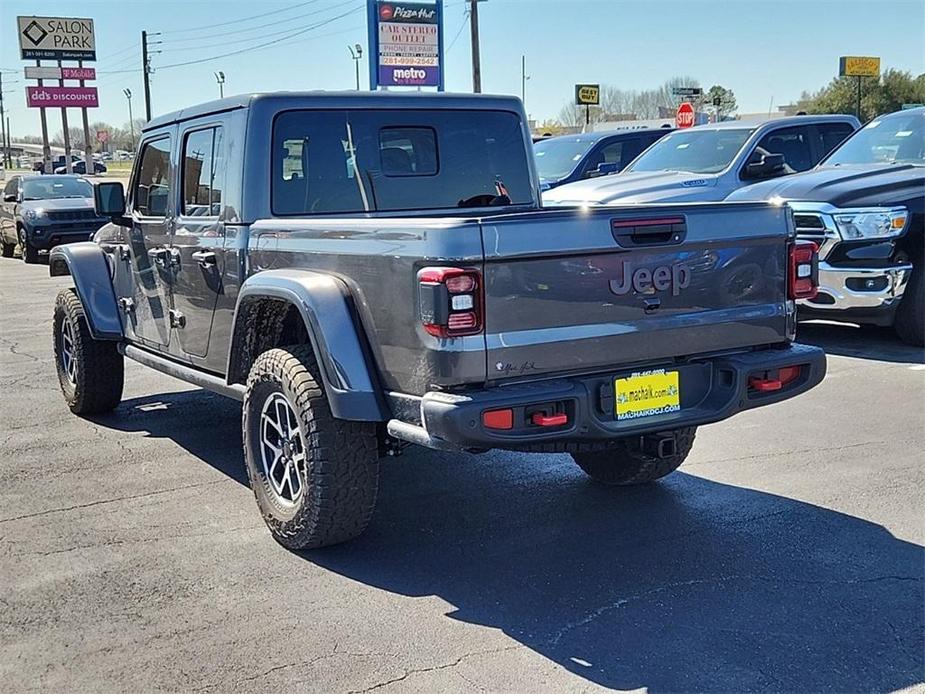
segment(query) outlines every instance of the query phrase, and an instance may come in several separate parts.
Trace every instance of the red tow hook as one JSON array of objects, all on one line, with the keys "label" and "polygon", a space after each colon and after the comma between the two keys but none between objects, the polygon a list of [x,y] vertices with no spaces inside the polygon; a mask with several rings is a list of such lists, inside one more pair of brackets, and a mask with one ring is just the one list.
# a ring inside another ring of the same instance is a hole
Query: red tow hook
[{"label": "red tow hook", "polygon": [[546,415],[540,412],[537,412],[532,415],[531,419],[533,424],[542,427],[552,427],[564,425],[568,422],[567,414],[564,413],[551,415]]}]

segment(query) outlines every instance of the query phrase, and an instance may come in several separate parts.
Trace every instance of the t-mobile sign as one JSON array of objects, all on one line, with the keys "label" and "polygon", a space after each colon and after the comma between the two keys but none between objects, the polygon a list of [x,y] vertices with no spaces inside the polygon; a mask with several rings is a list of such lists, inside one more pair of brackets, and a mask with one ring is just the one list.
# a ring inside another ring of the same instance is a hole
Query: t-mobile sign
[{"label": "t-mobile sign", "polygon": [[440,81],[438,18],[435,5],[419,3],[401,3],[381,0],[378,4],[378,81],[381,86],[438,86]]}]

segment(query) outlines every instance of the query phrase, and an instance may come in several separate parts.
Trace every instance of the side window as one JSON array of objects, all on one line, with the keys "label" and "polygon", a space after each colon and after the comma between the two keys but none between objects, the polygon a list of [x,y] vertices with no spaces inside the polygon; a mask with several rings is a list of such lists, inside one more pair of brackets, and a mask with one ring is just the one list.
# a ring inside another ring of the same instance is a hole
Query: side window
[{"label": "side window", "polygon": [[379,130],[379,151],[381,171],[385,176],[426,176],[435,175],[438,171],[437,141],[434,129],[426,127],[387,127]]},{"label": "side window", "polygon": [[222,158],[222,129],[218,127],[190,132],[185,136],[182,163],[182,183],[183,193],[182,214],[189,216],[219,216],[221,209],[224,168]]},{"label": "side window", "polygon": [[[759,143],[755,154],[759,155],[765,152],[784,155],[785,164],[792,172],[799,172],[809,170],[814,164],[808,139],[808,128],[802,127],[785,128],[773,131],[765,136]],[[753,159],[757,161],[754,154]]]},{"label": "side window", "polygon": [[829,123],[816,126],[819,136],[819,150],[822,157],[824,157],[849,136],[853,133],[853,129],[848,123]]},{"label": "side window", "polygon": [[368,198],[361,197],[361,185],[357,178],[351,141],[352,131],[343,112],[317,112],[308,117],[298,110],[279,114],[274,127],[274,147],[271,191],[272,209],[275,214],[329,213],[362,210],[367,208]]},{"label": "side window", "polygon": [[5,185],[4,191],[4,196],[17,194],[18,190],[18,178],[14,177]]},{"label": "side window", "polygon": [[133,209],[144,216],[162,217],[166,216],[170,182],[170,138],[163,138],[145,144],[142,148],[138,174],[133,193]]}]

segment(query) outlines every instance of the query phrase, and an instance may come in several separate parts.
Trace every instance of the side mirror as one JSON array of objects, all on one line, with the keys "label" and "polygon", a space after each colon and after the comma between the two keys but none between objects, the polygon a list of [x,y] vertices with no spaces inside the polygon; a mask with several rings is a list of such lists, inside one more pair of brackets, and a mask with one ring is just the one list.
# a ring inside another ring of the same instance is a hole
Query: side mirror
[{"label": "side mirror", "polygon": [[125,207],[124,191],[121,182],[101,182],[94,187],[94,207],[97,215],[111,218],[113,222],[122,226],[129,226],[130,222],[124,217]]},{"label": "side mirror", "polygon": [[19,197],[15,194],[4,194],[3,199],[4,202],[17,202]]},{"label": "side mirror", "polygon": [[760,155],[760,160],[748,164],[746,168],[746,177],[752,179],[769,178],[783,173],[785,164],[784,155],[777,153],[768,153]]}]

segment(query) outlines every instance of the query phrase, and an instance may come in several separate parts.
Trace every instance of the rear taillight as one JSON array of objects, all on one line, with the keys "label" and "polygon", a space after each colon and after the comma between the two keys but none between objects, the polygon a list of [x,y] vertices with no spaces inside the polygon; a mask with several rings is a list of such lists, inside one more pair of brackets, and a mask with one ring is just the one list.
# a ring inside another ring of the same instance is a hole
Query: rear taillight
[{"label": "rear taillight", "polygon": [[799,241],[792,244],[790,248],[790,253],[788,279],[788,295],[790,299],[811,299],[816,296],[818,289],[818,247],[815,243]]},{"label": "rear taillight", "polygon": [[428,333],[437,337],[452,337],[475,334],[482,331],[481,298],[481,274],[478,270],[447,267],[427,267],[418,272],[420,304],[420,319],[423,327]]}]

